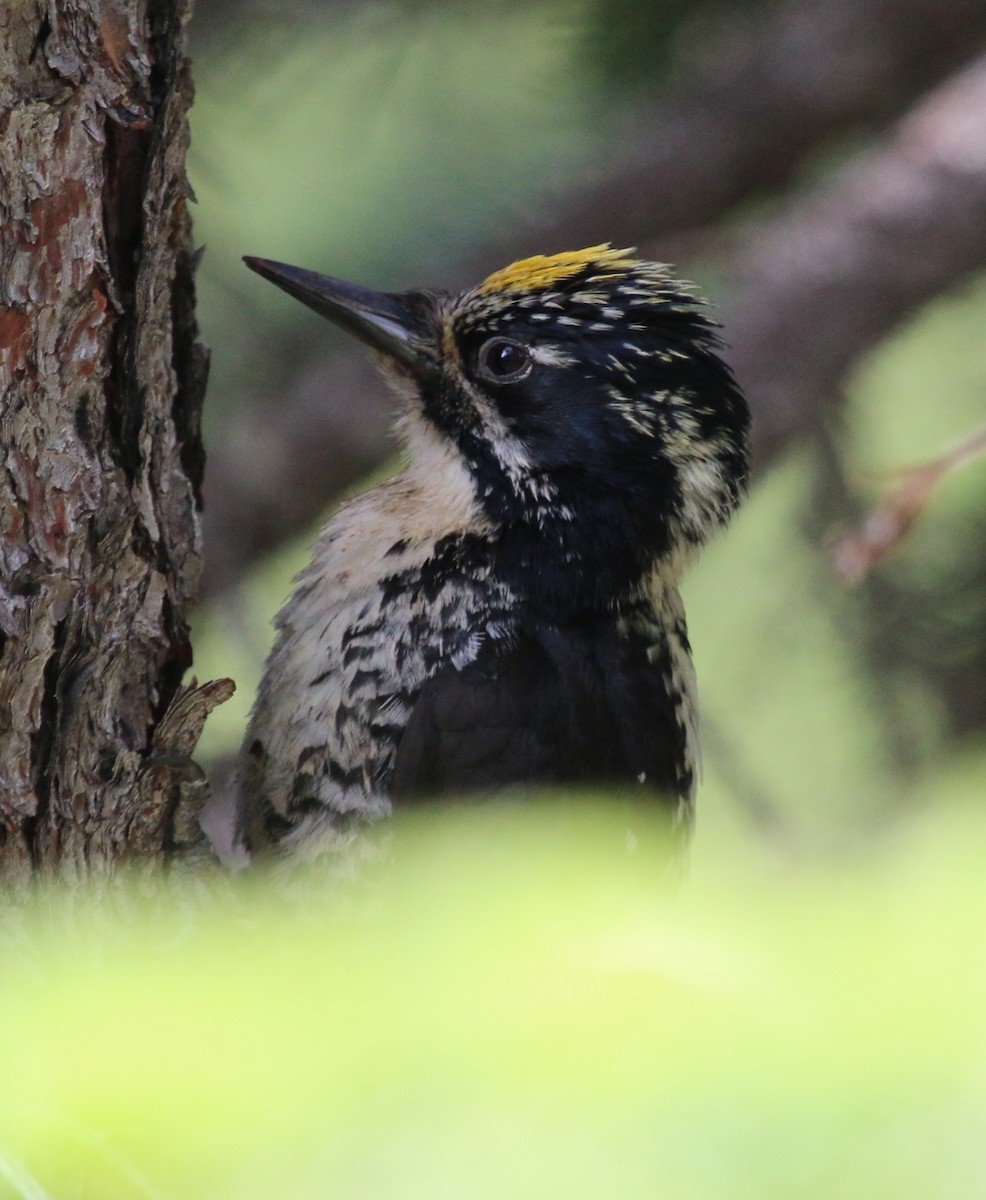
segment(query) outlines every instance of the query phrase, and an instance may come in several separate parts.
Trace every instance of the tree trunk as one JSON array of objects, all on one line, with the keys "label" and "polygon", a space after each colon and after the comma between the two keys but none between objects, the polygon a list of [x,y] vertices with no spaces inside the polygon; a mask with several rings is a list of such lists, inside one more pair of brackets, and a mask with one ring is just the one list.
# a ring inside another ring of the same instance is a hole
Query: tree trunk
[{"label": "tree trunk", "polygon": [[15,0],[0,13],[0,515],[0,878],[11,881],[53,868],[77,877],[135,857],[157,865],[199,843],[196,811],[203,785],[189,757],[208,710],[232,689],[225,681],[194,690],[180,687],[191,658],[186,614],[200,571],[199,512],[204,461],[199,425],[208,356],[195,341],[192,248],[184,166],[191,87],[183,48],[190,0]]}]

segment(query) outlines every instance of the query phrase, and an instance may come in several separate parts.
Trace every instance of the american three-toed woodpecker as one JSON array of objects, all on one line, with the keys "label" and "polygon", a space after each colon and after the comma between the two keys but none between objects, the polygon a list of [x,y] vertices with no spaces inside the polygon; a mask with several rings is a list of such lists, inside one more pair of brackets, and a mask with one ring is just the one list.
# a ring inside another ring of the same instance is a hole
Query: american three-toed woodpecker
[{"label": "american three-toed woodpecker", "polygon": [[748,407],[719,353],[716,328],[700,302],[662,266],[599,246],[516,262],[461,295],[436,292],[378,293],[282,264],[248,258],[251,268],[372,346],[403,401],[399,427],[408,455],[404,472],[349,503],[329,522],[281,614],[244,745],[240,785],[240,830],[252,850],[277,842],[310,853],[335,845],[344,833],[411,797],[498,790],[519,785],[582,785],[652,796],[681,825],[691,814],[698,757],[694,676],[678,584],[688,560],[737,505],[746,479]]}]

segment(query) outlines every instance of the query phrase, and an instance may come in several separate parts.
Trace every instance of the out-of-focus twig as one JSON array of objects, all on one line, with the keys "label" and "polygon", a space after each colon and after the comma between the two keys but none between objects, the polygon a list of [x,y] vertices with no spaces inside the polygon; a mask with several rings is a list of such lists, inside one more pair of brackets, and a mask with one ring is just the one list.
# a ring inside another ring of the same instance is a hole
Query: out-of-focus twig
[{"label": "out-of-focus twig", "polygon": [[897,489],[872,509],[859,528],[843,537],[835,547],[834,560],[837,573],[847,583],[859,583],[877,563],[897,549],[905,539],[925,509],[933,492],[945,477],[986,455],[986,426],[970,435],[941,455],[929,461],[915,465],[900,472],[900,482]]},{"label": "out-of-focus twig", "polygon": [[797,439],[833,419],[841,401],[843,383],[855,363],[926,302],[986,268],[986,56],[982,57],[937,89],[900,122],[883,145],[860,156],[754,233],[736,264],[735,291],[726,307],[724,323],[731,346],[730,358],[754,408],[755,464],[761,470]]}]

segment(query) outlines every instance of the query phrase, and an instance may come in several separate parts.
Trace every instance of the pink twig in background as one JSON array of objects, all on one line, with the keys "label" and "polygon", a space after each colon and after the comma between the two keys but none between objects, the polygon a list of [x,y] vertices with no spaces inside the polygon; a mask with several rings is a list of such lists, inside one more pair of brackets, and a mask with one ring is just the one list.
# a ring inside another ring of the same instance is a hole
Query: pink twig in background
[{"label": "pink twig in background", "polygon": [[939,457],[900,471],[901,482],[897,490],[873,508],[859,528],[841,539],[836,548],[834,558],[837,573],[846,583],[858,583],[867,575],[874,565],[898,548],[924,510],[935,488],[946,476],[986,455],[986,426],[970,435]]}]

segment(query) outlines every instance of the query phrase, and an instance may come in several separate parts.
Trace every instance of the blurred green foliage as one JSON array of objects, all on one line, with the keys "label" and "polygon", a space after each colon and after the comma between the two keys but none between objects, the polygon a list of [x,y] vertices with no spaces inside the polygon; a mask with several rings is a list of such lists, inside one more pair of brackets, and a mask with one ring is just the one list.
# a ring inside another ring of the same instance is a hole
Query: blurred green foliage
[{"label": "blurred green foliage", "polygon": [[212,429],[260,379],[277,380],[276,364],[298,338],[296,305],[250,276],[240,262],[242,254],[256,254],[391,288],[441,283],[453,264],[503,222],[515,222],[560,194],[588,165],[601,132],[595,119],[596,95],[574,69],[588,5],[576,4],[408,5],[363,5],[279,24],[243,22],[221,41],[207,38],[195,59],[197,93],[188,170],[197,196],[196,237],[208,246],[199,281],[201,323],[206,340],[216,348],[209,397]]},{"label": "blurred green foliage", "polygon": [[850,860],[780,855],[747,838],[705,836],[684,887],[661,870],[661,845],[645,814],[567,802],[530,809],[499,805],[398,821],[360,879],[332,884],[319,875],[204,881],[148,892],[146,882],[93,899],[54,890],[4,918],[4,969],[0,979],[0,1197],[156,1198],[289,1197],[405,1198],[764,1197],[966,1200],[986,1188],[986,992],[982,813],[944,809],[871,840]]}]

